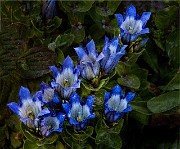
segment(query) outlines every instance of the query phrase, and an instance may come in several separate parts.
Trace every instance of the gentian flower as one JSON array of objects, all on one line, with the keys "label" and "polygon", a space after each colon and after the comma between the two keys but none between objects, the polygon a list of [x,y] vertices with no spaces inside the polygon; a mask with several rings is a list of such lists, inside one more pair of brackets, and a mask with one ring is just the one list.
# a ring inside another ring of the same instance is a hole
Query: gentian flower
[{"label": "gentian flower", "polygon": [[111,73],[113,70],[117,65],[121,57],[126,53],[125,49],[127,46],[128,45],[123,45],[121,49],[119,43],[119,38],[117,37],[113,38],[110,42],[108,37],[105,37],[105,41],[104,46],[102,51],[104,55],[104,56],[101,60],[100,65],[101,63],[101,67],[105,73],[106,74]]},{"label": "gentian flower", "polygon": [[112,90],[111,94],[110,92],[105,92],[104,98],[105,102],[104,104],[105,104],[104,108],[105,108],[104,114],[105,112],[105,117],[111,122],[115,122],[119,120],[123,115],[123,113],[127,112],[132,111],[132,107],[127,105],[130,103],[129,102],[134,99],[135,93],[129,92],[127,94],[125,98],[125,94],[122,94],[122,90],[120,86],[118,85],[116,85]]},{"label": "gentian flower", "polygon": [[66,99],[69,98],[72,93],[76,91],[77,88],[80,88],[80,82],[82,82],[78,78],[80,74],[79,68],[74,66],[72,59],[68,56],[63,62],[62,66],[59,71],[55,66],[50,66],[50,70],[51,69],[53,73],[55,78],[53,82],[51,82],[52,87],[56,87],[55,88],[61,95],[61,97]]},{"label": "gentian flower", "polygon": [[81,74],[84,79],[91,80],[97,76],[99,75],[100,69],[100,61],[103,57],[104,56],[101,52],[98,56],[98,54],[96,50],[95,44],[93,40],[91,40],[86,46],[86,48],[80,47],[74,48],[80,60],[80,62]]},{"label": "gentian flower", "polygon": [[15,114],[19,116],[21,121],[26,125],[31,128],[33,128],[37,127],[39,119],[38,118],[44,114],[48,114],[49,112],[50,111],[46,108],[42,110],[42,103],[39,99],[35,97],[31,97],[30,93],[28,89],[24,87],[21,87],[19,92],[20,100],[19,104],[12,102],[6,105],[15,113]]},{"label": "gentian flower", "polygon": [[42,135],[44,136],[48,136],[53,132],[62,132],[63,128],[61,128],[63,124],[65,116],[65,114],[59,112],[57,115],[51,111],[51,113],[43,116],[43,117],[40,124],[40,130]]},{"label": "gentian flower", "polygon": [[151,13],[152,12],[144,12],[140,18],[139,15],[136,14],[136,8],[132,5],[130,5],[126,10],[126,14],[124,16],[121,14],[115,14],[116,17],[118,21],[118,25],[120,28],[120,34],[122,38],[123,43],[128,44],[134,41],[138,38],[138,36],[142,34],[149,33],[149,28],[144,28],[146,24],[150,17]]},{"label": "gentian flower", "polygon": [[96,114],[92,113],[92,106],[94,102],[94,97],[90,96],[87,97],[87,100],[85,104],[83,101],[80,101],[80,97],[77,93],[73,93],[70,98],[70,100],[72,104],[68,103],[62,104],[63,107],[67,115],[69,123],[71,124],[74,129],[80,130],[85,128],[86,127],[89,120],[90,119],[95,117],[95,115]]},{"label": "gentian flower", "polygon": [[57,4],[56,0],[49,0],[47,1],[43,1],[42,12],[43,17],[46,19],[51,19],[57,15],[57,9],[56,2]]},{"label": "gentian flower", "polygon": [[41,91],[37,92],[36,95],[37,96],[40,98],[45,105],[53,107],[54,106],[58,105],[60,103],[60,99],[58,95],[57,94],[56,90],[49,85],[44,83],[43,81],[40,85]]}]

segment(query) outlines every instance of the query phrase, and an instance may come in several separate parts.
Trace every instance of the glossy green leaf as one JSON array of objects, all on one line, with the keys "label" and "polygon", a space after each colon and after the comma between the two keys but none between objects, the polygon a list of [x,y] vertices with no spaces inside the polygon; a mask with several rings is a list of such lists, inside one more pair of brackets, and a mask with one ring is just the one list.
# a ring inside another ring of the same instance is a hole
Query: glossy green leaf
[{"label": "glossy green leaf", "polygon": [[118,78],[117,82],[121,85],[124,86],[132,88],[137,89],[140,87],[140,81],[138,77],[135,75],[132,74],[128,75],[124,77],[123,76]]},{"label": "glossy green leaf", "polygon": [[64,46],[69,46],[73,43],[74,39],[74,35],[72,34],[62,34],[64,35],[60,35],[56,38],[55,42],[56,46],[56,48]]},{"label": "glossy green leaf", "polygon": [[37,144],[28,140],[25,140],[23,145],[23,149],[38,149],[40,148],[36,145]]},{"label": "glossy green leaf", "polygon": [[29,49],[29,51],[25,52],[18,60],[18,66],[20,71],[23,78],[30,79],[39,77],[50,72],[49,66],[53,65],[54,57],[54,52],[46,48],[36,48],[38,47]]},{"label": "glossy green leaf", "polygon": [[146,50],[144,51],[142,55],[145,62],[157,73],[159,72],[159,69],[158,66],[159,68],[158,63],[158,56],[155,50],[154,52],[154,49],[156,49],[156,46],[154,46],[153,42],[149,39],[146,46]]},{"label": "glossy green leaf", "polygon": [[77,27],[72,27],[71,30],[71,34],[75,35],[74,36],[74,41],[78,43],[82,41],[84,39],[85,35],[85,31],[84,27],[80,28],[80,29]]},{"label": "glossy green leaf", "polygon": [[120,1],[106,1],[101,3],[100,2],[99,7],[97,4],[96,9],[96,13],[102,16],[106,16],[106,17],[110,15],[113,15],[116,10],[118,7],[120,3]]},{"label": "glossy green leaf", "polygon": [[95,140],[97,144],[104,144],[108,146],[109,148],[113,148],[118,149],[116,148],[120,149],[122,145],[122,141],[119,135],[118,135],[114,133],[108,133],[105,131],[99,131],[96,137],[96,140]]},{"label": "glossy green leaf", "polygon": [[169,34],[166,41],[166,51],[170,59],[170,63],[174,65],[172,66],[175,66],[175,68],[179,68],[180,63],[180,59],[179,57],[180,53],[179,48],[180,48],[179,41],[180,29],[176,29],[176,30]]},{"label": "glossy green leaf", "polygon": [[47,33],[51,33],[52,32],[60,26],[62,22],[62,19],[57,16],[55,16],[52,21],[52,22],[49,23],[51,24],[46,27]]},{"label": "glossy green leaf", "polygon": [[163,9],[156,13],[155,20],[154,19],[156,27],[160,29],[164,29],[168,27],[173,22],[176,17],[177,13],[177,7],[175,6],[170,6],[168,7]]},{"label": "glossy green leaf", "polygon": [[127,54],[128,60],[127,58],[127,63],[130,64],[134,64],[138,59],[141,54],[142,56],[142,53],[146,50],[144,49],[143,49],[139,52],[135,53],[131,53]]},{"label": "glossy green leaf", "polygon": [[151,112],[155,113],[159,113],[164,112],[170,110],[175,107],[179,105],[180,105],[179,95],[179,91],[171,91],[160,95],[156,97],[154,97],[147,102],[147,106]]},{"label": "glossy green leaf", "polygon": [[22,144],[22,138],[18,137],[18,134],[20,137],[20,133],[18,132],[12,132],[10,136],[10,140],[13,147],[16,148],[20,147]]},{"label": "glossy green leaf", "polygon": [[83,81],[81,82],[87,90],[96,91],[97,91],[108,83],[109,79],[109,77],[106,78],[101,80],[100,81],[98,87],[94,87],[88,82]]},{"label": "glossy green leaf", "polygon": [[108,132],[113,133],[119,134],[122,128],[124,123],[124,119],[121,118],[116,124],[113,124],[115,125],[111,128],[110,128]]}]

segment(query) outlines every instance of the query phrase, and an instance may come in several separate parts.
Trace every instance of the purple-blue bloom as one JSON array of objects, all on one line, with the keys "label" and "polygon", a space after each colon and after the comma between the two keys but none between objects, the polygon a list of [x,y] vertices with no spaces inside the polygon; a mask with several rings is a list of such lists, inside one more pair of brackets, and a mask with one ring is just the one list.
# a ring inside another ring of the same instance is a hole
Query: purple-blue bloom
[{"label": "purple-blue bloom", "polygon": [[59,112],[57,115],[54,112],[50,111],[50,114],[44,115],[41,120],[40,125],[40,130],[42,135],[44,136],[48,136],[53,132],[62,132],[63,128],[62,128],[65,117],[65,114]]},{"label": "purple-blue bloom", "polygon": [[105,92],[104,98],[105,102],[104,105],[104,109],[105,117],[106,117],[108,121],[112,122],[116,122],[117,121],[122,117],[124,113],[131,111],[132,111],[132,107],[127,105],[134,99],[136,93],[128,92],[126,96],[122,92],[122,88],[118,85],[116,85],[112,90],[112,92]]},{"label": "purple-blue bloom", "polygon": [[88,96],[87,99],[86,103],[80,100],[80,96],[76,93],[73,93],[70,98],[71,104],[69,103],[62,104],[63,107],[65,111],[68,118],[68,120],[71,125],[74,129],[79,130],[84,129],[87,125],[87,124],[90,119],[95,117],[95,115],[96,114],[92,113],[92,106],[94,102],[94,97],[92,96]]},{"label": "purple-blue bloom", "polygon": [[37,95],[40,100],[41,98],[41,100],[45,105],[53,107],[54,106],[58,105],[60,103],[60,99],[55,89],[50,86],[49,84],[45,84],[43,81],[40,85],[41,90],[40,91],[36,93],[36,97]]},{"label": "purple-blue bloom", "polygon": [[118,25],[120,28],[120,33],[122,40],[124,44],[129,44],[137,39],[139,35],[147,33],[149,33],[149,28],[145,28],[145,26],[150,17],[151,13],[152,12],[143,12],[142,16],[140,18],[140,16],[136,14],[136,8],[132,5],[130,5],[126,10],[126,12],[124,16],[121,14],[115,14],[116,17],[118,21]]},{"label": "purple-blue bloom", "polygon": [[98,55],[97,51],[96,50],[95,44],[93,40],[91,40],[88,44],[87,42],[86,48],[80,47],[74,48],[80,60],[80,64],[81,74],[84,79],[91,80],[97,76],[99,75],[100,69],[100,60],[105,56],[102,53],[102,52]]},{"label": "purple-blue bloom", "polygon": [[77,88],[80,88],[80,82],[82,82],[78,78],[80,74],[80,71],[78,67],[74,67],[74,65],[72,60],[68,55],[67,57],[63,62],[62,66],[59,71],[56,66],[50,66],[50,70],[51,69],[53,73],[55,78],[51,84],[53,88],[54,88],[60,93],[61,97],[66,99],[69,98],[72,93],[76,91]]},{"label": "purple-blue bloom", "polygon": [[43,1],[42,14],[45,18],[46,19],[51,19],[57,15],[57,9],[56,2],[57,4],[56,0],[49,0],[47,1]]},{"label": "purple-blue bloom", "polygon": [[48,108],[42,109],[42,103],[36,96],[32,97],[31,96],[29,91],[28,88],[22,87],[21,87],[19,92],[20,100],[18,104],[14,102],[12,102],[6,105],[15,113],[15,114],[19,116],[21,121],[26,125],[31,128],[39,127],[38,126],[39,116],[49,113],[50,112],[46,109]]},{"label": "purple-blue bloom", "polygon": [[119,38],[117,37],[113,38],[110,42],[108,37],[105,37],[105,39],[104,46],[102,51],[104,55],[104,57],[102,58],[100,63],[101,65],[102,70],[106,73],[105,74],[111,73],[117,65],[121,57],[126,53],[125,49],[127,46],[128,45],[123,45],[121,49],[119,43]]}]

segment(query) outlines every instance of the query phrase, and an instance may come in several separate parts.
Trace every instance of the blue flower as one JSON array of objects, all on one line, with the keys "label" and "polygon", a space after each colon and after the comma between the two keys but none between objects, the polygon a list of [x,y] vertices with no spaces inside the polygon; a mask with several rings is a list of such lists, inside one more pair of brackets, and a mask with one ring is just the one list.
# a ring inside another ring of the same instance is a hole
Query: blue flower
[{"label": "blue flower", "polygon": [[105,92],[104,98],[105,102],[104,105],[105,103],[105,110],[104,112],[107,119],[111,122],[115,122],[119,120],[123,115],[123,113],[127,112],[132,111],[132,107],[127,105],[129,104],[129,102],[134,99],[135,93],[129,92],[127,94],[125,98],[125,94],[122,94],[122,90],[120,86],[118,85],[117,85],[112,89],[112,93],[108,92]]},{"label": "blue flower", "polygon": [[119,38],[117,37],[113,38],[109,43],[109,38],[107,37],[105,37],[105,41],[104,46],[102,51],[104,55],[104,56],[101,60],[101,67],[106,74],[111,73],[113,70],[117,65],[121,57],[126,53],[125,49],[127,46],[128,45],[123,45],[121,49],[119,43]]},{"label": "blue flower", "polygon": [[104,56],[101,52],[98,56],[98,54],[96,50],[95,44],[93,40],[92,40],[86,45],[86,49],[82,47],[80,47],[74,48],[80,60],[80,64],[81,74],[84,79],[91,80],[97,76],[99,75],[100,69],[100,61],[103,57]]},{"label": "blue flower", "polygon": [[92,96],[88,96],[87,99],[86,103],[85,103],[82,101],[80,101],[80,96],[76,93],[75,93],[71,95],[70,99],[72,104],[68,103],[62,104],[63,107],[67,115],[69,123],[71,124],[74,129],[80,130],[85,128],[86,127],[89,120],[90,119],[95,117],[95,115],[96,114],[92,113],[92,106],[94,102],[94,98]]},{"label": "blue flower", "polygon": [[53,107],[54,106],[58,105],[60,103],[60,99],[57,94],[56,90],[49,85],[44,83],[43,81],[40,85],[41,91],[38,92],[37,91],[36,96],[38,96],[38,98],[42,100],[42,101],[45,105]]},{"label": "blue flower", "polygon": [[43,1],[42,14],[45,18],[46,19],[51,19],[55,16],[57,15],[57,11],[56,4],[57,3],[56,0],[50,0],[46,1]]},{"label": "blue flower", "polygon": [[124,16],[121,14],[115,14],[116,17],[118,21],[118,25],[120,28],[120,34],[122,38],[122,41],[126,44],[128,44],[134,41],[138,38],[138,36],[142,34],[149,33],[149,28],[144,28],[146,24],[150,17],[151,13],[152,12],[144,12],[140,18],[139,15],[136,14],[136,8],[132,5],[130,5],[126,10],[126,14]]},{"label": "blue flower", "polygon": [[21,121],[26,125],[31,128],[33,128],[37,127],[39,119],[38,119],[41,115],[49,113],[49,112],[46,108],[42,110],[42,103],[35,95],[34,99],[33,96],[32,98],[28,89],[24,87],[21,87],[19,92],[20,100],[19,104],[12,102],[6,105],[15,113],[15,114],[19,116]]},{"label": "blue flower", "polygon": [[44,136],[48,136],[53,132],[62,132],[63,128],[61,128],[63,125],[64,120],[65,116],[66,115],[62,113],[58,113],[57,115],[51,111],[51,113],[43,116],[43,117],[40,123],[40,130],[42,135]]},{"label": "blue flower", "polygon": [[59,71],[55,66],[50,66],[50,70],[51,69],[53,73],[55,78],[53,82],[51,82],[52,87],[56,87],[54,88],[60,93],[61,97],[66,99],[69,98],[72,93],[76,91],[77,88],[80,88],[80,82],[82,82],[78,78],[80,74],[79,68],[74,66],[72,59],[68,56],[63,62],[62,66]]}]

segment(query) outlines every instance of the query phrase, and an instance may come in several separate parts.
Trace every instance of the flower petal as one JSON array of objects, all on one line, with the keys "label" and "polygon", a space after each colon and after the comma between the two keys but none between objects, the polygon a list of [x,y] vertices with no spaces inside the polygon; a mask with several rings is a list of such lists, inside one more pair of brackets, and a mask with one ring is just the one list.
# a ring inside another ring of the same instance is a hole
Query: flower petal
[{"label": "flower petal", "polygon": [[116,17],[118,22],[118,26],[122,26],[121,25],[124,19],[123,18],[122,14],[115,14]]},{"label": "flower petal", "polygon": [[87,99],[86,103],[89,108],[91,109],[94,102],[94,97],[92,96],[88,96]]},{"label": "flower petal", "polygon": [[130,106],[127,107],[127,108],[122,111],[123,112],[128,112],[132,111],[132,107]]},{"label": "flower petal", "polygon": [[128,92],[127,96],[126,94],[126,99],[127,103],[128,103],[134,99],[135,95],[136,94],[132,92]]},{"label": "flower petal", "polygon": [[131,4],[126,10],[126,15],[125,13],[126,18],[128,16],[132,17],[131,16],[135,18],[136,16],[136,8]]},{"label": "flower petal", "polygon": [[85,48],[79,47],[75,48],[74,48],[80,60],[81,58],[81,60],[85,57],[87,57],[87,55],[84,49]]},{"label": "flower petal", "polygon": [[143,13],[140,19],[142,22],[144,28],[146,24],[150,17],[151,13],[152,12],[143,12]]},{"label": "flower petal", "polygon": [[20,108],[18,104],[14,102],[12,102],[6,105],[15,113],[15,114],[19,116],[19,112]]},{"label": "flower petal", "polygon": [[115,85],[117,86],[113,87],[112,92],[114,94],[121,94],[122,90],[122,89],[119,85]]},{"label": "flower petal", "polygon": [[68,55],[65,60],[64,60],[62,65],[63,67],[63,69],[68,68],[72,68],[73,70],[74,66],[73,61]]},{"label": "flower petal", "polygon": [[88,56],[94,59],[95,60],[96,60],[96,56],[97,56],[95,44],[93,40],[92,39],[89,43],[88,42],[86,46],[88,51]]},{"label": "flower petal", "polygon": [[105,103],[109,100],[110,96],[110,92],[105,92],[104,97]]},{"label": "flower petal", "polygon": [[144,34],[149,33],[149,28],[145,28],[143,29],[138,33],[140,34]]},{"label": "flower petal", "polygon": [[62,106],[66,113],[67,115],[69,113],[71,106],[69,103],[64,103],[66,104],[62,104]]},{"label": "flower petal", "polygon": [[58,67],[53,66],[49,66],[49,67],[53,73],[54,77],[56,78],[59,72],[57,68]]},{"label": "flower petal", "polygon": [[44,109],[39,113],[37,117],[40,117],[51,113],[49,109],[47,108]]},{"label": "flower petal", "polygon": [[80,96],[75,92],[71,95],[70,100],[72,103],[79,102],[80,102]]},{"label": "flower petal", "polygon": [[24,99],[25,100],[29,98],[31,98],[30,92],[29,89],[22,86],[21,87],[19,93],[20,99],[22,103]]}]

